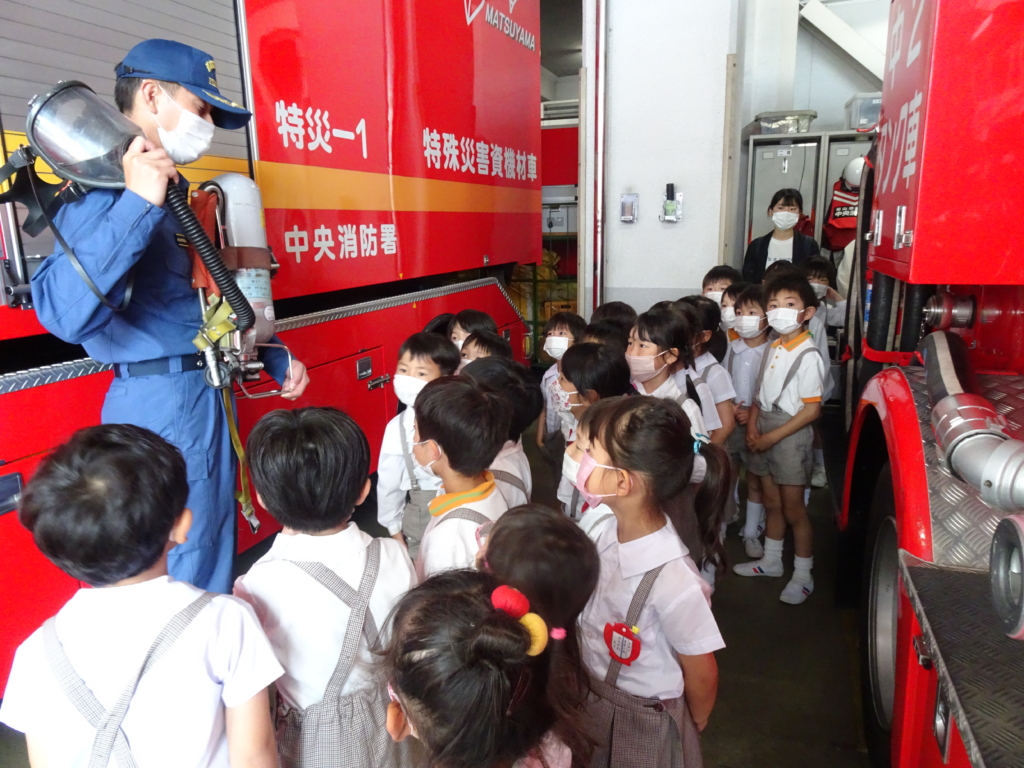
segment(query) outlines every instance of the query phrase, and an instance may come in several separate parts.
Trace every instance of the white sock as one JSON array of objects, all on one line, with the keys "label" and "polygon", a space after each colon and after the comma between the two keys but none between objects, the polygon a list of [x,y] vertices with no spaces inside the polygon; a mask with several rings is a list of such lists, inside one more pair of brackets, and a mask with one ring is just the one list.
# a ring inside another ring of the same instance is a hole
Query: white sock
[{"label": "white sock", "polygon": [[737,509],[739,508],[740,500],[739,492],[738,488],[739,484],[739,480],[738,477],[734,484],[734,499]]},{"label": "white sock", "polygon": [[743,538],[755,538],[759,535],[758,530],[761,526],[764,520],[765,511],[763,504],[748,500],[746,503],[746,520],[743,532]]},{"label": "white sock", "polygon": [[823,449],[819,448],[813,449],[814,461],[814,465],[817,467],[823,467],[824,463],[823,453]]},{"label": "white sock", "polygon": [[803,557],[795,557],[794,562],[794,571],[792,579],[801,583],[806,584],[811,583],[811,571],[813,564],[813,557],[801,558]]},{"label": "white sock", "polygon": [[808,506],[811,492],[811,488],[806,486],[804,493],[804,501],[805,507]]},{"label": "white sock", "polygon": [[764,544],[764,555],[761,562],[781,562],[784,540],[774,540],[766,537]]}]

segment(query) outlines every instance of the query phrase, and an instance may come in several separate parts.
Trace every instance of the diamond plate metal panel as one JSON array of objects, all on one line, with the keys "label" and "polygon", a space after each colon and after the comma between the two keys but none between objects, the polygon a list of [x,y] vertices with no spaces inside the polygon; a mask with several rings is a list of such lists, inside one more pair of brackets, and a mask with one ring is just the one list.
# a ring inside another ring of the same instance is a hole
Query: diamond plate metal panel
[{"label": "diamond plate metal panel", "polygon": [[1009,639],[1002,631],[993,607],[987,571],[937,566],[901,552],[900,565],[905,587],[921,626],[944,693],[949,703],[973,766],[977,768],[1018,768],[1024,765],[1024,643]]},{"label": "diamond plate metal panel", "polygon": [[82,359],[61,364],[30,369],[0,376],[0,395],[72,379],[93,374],[112,369],[112,365],[100,363],[90,358]]},{"label": "diamond plate metal panel", "polygon": [[[954,477],[946,470],[938,456],[936,442],[930,424],[930,410],[924,369],[910,367],[902,369],[912,392],[919,420],[929,487],[933,554],[935,562],[946,565],[987,570],[991,540],[998,522],[1009,514],[988,505],[981,499],[980,492]],[[979,375],[979,394],[989,399],[1006,421],[1013,437],[1024,438],[1024,376]]]}]

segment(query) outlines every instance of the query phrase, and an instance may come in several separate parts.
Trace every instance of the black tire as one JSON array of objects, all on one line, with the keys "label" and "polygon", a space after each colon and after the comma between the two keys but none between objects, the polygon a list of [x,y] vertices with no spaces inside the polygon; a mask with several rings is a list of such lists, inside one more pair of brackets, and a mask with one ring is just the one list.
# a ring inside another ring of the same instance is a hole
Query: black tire
[{"label": "black tire", "polygon": [[861,693],[865,738],[872,764],[876,768],[891,768],[891,752],[892,712],[895,695],[896,620],[899,595],[898,576],[896,515],[891,466],[887,463],[882,468],[876,484],[867,527],[867,535],[864,546],[864,564],[862,577],[860,631],[860,663]]}]

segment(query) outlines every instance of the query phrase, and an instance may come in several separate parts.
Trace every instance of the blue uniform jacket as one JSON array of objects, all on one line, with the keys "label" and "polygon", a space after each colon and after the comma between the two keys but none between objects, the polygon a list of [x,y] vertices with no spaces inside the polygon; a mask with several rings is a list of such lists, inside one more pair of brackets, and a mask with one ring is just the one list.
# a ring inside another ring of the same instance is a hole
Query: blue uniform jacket
[{"label": "blue uniform jacket", "polygon": [[[32,295],[39,319],[46,329],[67,342],[82,344],[93,359],[106,363],[126,363],[195,353],[193,342],[201,323],[200,303],[191,283],[192,265],[180,227],[170,211],[154,206],[130,190],[93,189],[80,200],[62,207],[55,222],[88,274],[114,306],[121,304],[131,267],[138,265],[131,302],[124,312],[116,312],[103,304],[76,272],[58,243],[52,256],[46,259],[32,278]],[[287,354],[281,349],[263,349],[267,372],[280,382],[287,375]]]}]

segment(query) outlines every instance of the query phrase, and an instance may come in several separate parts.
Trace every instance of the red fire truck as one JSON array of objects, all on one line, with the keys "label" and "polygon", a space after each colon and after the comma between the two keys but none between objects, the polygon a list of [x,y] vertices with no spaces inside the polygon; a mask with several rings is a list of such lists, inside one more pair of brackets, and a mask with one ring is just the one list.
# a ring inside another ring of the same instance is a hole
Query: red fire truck
[{"label": "red fire truck", "polygon": [[[388,384],[401,342],[438,314],[472,307],[489,312],[522,357],[525,325],[504,290],[502,279],[515,263],[537,263],[541,240],[539,0],[519,0],[510,4],[396,1],[337,4],[327,0],[239,1],[236,35],[233,2],[213,0],[204,11],[170,0],[160,13],[139,8],[145,19],[125,20],[83,4],[67,9],[68,17],[32,10],[24,24],[50,24],[48,41],[70,48],[35,64],[25,50],[25,77],[84,80],[106,96],[112,92],[112,66],[140,37],[173,37],[205,49],[230,66],[230,45],[240,60],[241,90],[255,116],[241,157],[208,158],[183,172],[194,183],[228,170],[251,171],[263,194],[267,240],[280,265],[273,286],[279,338],[309,367],[312,384],[296,406],[329,405],[344,409],[360,421],[376,456],[386,424],[399,404]],[[11,211],[1,207],[4,244],[0,272],[5,301],[0,307],[0,596],[0,695],[17,646],[81,585],[54,568],[38,551],[13,512],[19,492],[41,459],[78,429],[99,422],[102,399],[112,375],[109,369],[45,334],[32,312],[27,280],[33,259]],[[271,409],[291,406],[279,398],[249,400],[237,397],[242,439],[257,419]],[[273,520],[257,507],[258,535],[239,515],[238,550],[245,551],[276,530]],[[6,133],[7,151],[25,137]],[[265,375],[255,392],[275,386]]]},{"label": "red fire truck", "polygon": [[[860,281],[853,281],[848,322],[852,358],[847,365],[848,450],[839,523],[845,537],[841,575],[859,581],[862,612],[861,669],[866,738],[875,764],[914,768],[939,765],[1014,766],[1024,765],[1024,645],[1007,637],[1022,608],[1020,537],[991,549],[994,532],[1012,529],[1000,521],[1022,508],[1018,484],[1024,433],[1024,339],[1021,333],[1024,263],[1012,246],[1024,195],[1015,180],[1022,155],[1024,3],[953,0],[893,0],[879,137],[862,186],[859,229]],[[989,568],[1009,593],[996,612]]]}]

